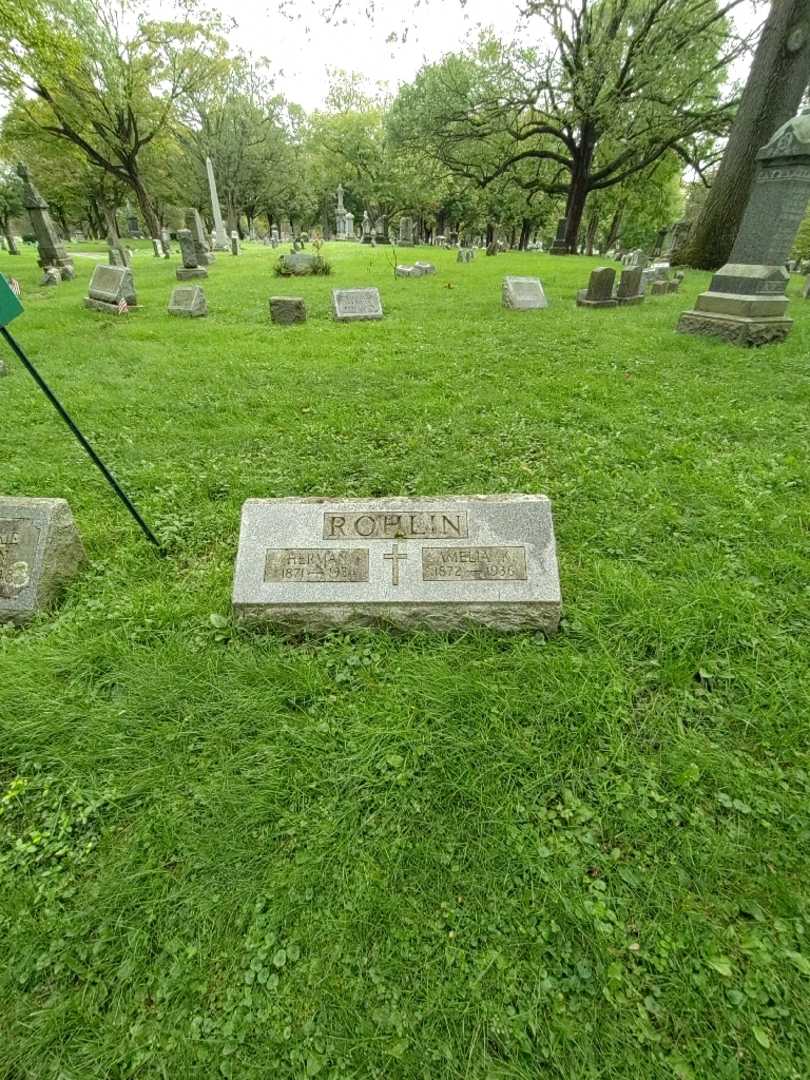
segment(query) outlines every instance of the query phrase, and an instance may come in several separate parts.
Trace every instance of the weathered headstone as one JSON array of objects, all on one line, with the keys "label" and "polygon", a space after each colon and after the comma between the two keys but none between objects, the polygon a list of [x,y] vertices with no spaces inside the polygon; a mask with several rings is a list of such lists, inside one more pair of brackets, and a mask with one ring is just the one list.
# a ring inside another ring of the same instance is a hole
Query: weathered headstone
[{"label": "weathered headstone", "polygon": [[240,243],[239,236],[237,231],[232,231],[230,243],[231,254],[237,257],[240,253]]},{"label": "weathered headstone", "polygon": [[127,268],[100,264],[95,267],[84,303],[86,308],[115,315],[124,314],[128,308],[137,307],[137,299],[134,286],[132,271]]},{"label": "weathered headstone", "polygon": [[162,258],[164,254],[160,238],[152,237],[151,241],[153,245],[153,254],[155,258]]},{"label": "weathered headstone", "polygon": [[615,299],[620,306],[639,304],[644,300],[644,294],[642,290],[642,269],[639,265],[623,269],[615,294]]},{"label": "weathered headstone", "polygon": [[400,264],[395,267],[395,277],[420,277],[425,276],[425,271],[415,265],[408,265]]},{"label": "weathered headstone", "polygon": [[206,316],[208,312],[206,299],[202,288],[198,286],[177,286],[172,291],[168,306],[168,314],[175,316],[193,318]]},{"label": "weathered headstone", "polygon": [[376,500],[300,499],[255,499],[244,503],[233,591],[233,612],[240,620],[320,629],[382,622],[405,628],[421,627],[443,631],[475,624],[499,630],[541,630],[552,634],[559,625],[561,597],[550,501],[540,494],[433,498],[392,498]]},{"label": "weathered headstone", "polygon": [[283,325],[289,325],[306,322],[307,314],[305,299],[298,297],[271,297],[269,302],[271,321],[276,324]]},{"label": "weathered headstone", "polygon": [[613,290],[615,279],[615,269],[611,267],[600,267],[591,272],[588,288],[578,291],[576,301],[578,306],[593,307],[615,307],[617,302],[613,295]]},{"label": "weathered headstone", "polygon": [[362,244],[370,244],[372,239],[372,224],[367,210],[363,212],[362,227]]},{"label": "weathered headstone", "polygon": [[504,307],[514,310],[528,310],[539,309],[548,307],[548,302],[539,279],[532,277],[508,276],[503,280],[502,291],[502,303]]},{"label": "weathered headstone", "polygon": [[469,263],[473,261],[475,256],[475,252],[473,248],[469,247],[461,247],[458,251],[456,261],[458,263]]},{"label": "weathered headstone", "polygon": [[296,276],[308,276],[316,273],[321,265],[321,260],[319,256],[310,252],[297,251],[290,254],[286,254],[280,257],[281,268],[289,274]]},{"label": "weathered headstone", "polygon": [[58,499],[0,497],[0,623],[25,624],[39,612],[51,608],[56,601],[62,588],[74,577],[85,558],[83,546],[67,501]]},{"label": "weathered headstone", "polygon": [[277,226],[273,225],[271,228],[270,239],[270,243],[274,250],[278,246],[279,240],[279,232]]},{"label": "weathered headstone", "polygon": [[131,263],[131,258],[129,250],[120,238],[109,233],[107,238],[108,248],[108,263],[111,265],[119,265],[125,267],[130,267]]},{"label": "weathered headstone", "polygon": [[66,250],[64,243],[60,240],[50,215],[48,204],[32,183],[26,166],[20,163],[16,170],[23,183],[22,203],[27,212],[37,239],[38,251],[38,264],[43,270],[49,267],[56,267],[63,271],[68,270],[70,274],[64,274],[65,278],[74,276],[73,262]]},{"label": "weathered headstone", "polygon": [[784,265],[806,211],[810,194],[810,111],[809,107],[779,128],[757,155],[757,168],[745,212],[727,264],[714,274],[708,290],[698,297],[694,309],[683,313],[676,328],[681,332],[717,336],[736,345],[755,346],[784,340],[793,323],[786,315],[788,303],[786,292],[789,276]]},{"label": "weathered headstone", "polygon": [[168,229],[164,227],[161,231],[161,241],[164,257],[165,258],[169,258],[171,254],[171,237]]},{"label": "weathered headstone", "polygon": [[186,228],[190,232],[195,246],[197,265],[201,267],[206,267],[214,261],[215,257],[211,251],[206,235],[204,226],[199,211],[195,208],[188,208],[186,212]]},{"label": "weathered headstone", "polygon": [[383,318],[383,311],[380,295],[377,288],[358,288],[356,289],[336,289],[332,291],[333,311],[335,320],[342,322],[349,322],[371,320],[379,320]]},{"label": "weathered headstone", "polygon": [[198,246],[195,242],[190,230],[183,229],[178,231],[177,236],[183,263],[183,267],[176,270],[176,277],[180,282],[197,278],[207,278],[208,270],[198,264]]},{"label": "weathered headstone", "polygon": [[567,219],[559,219],[556,234],[550,249],[550,254],[568,254],[568,249],[566,240],[567,226]]},{"label": "weathered headstone", "polygon": [[414,222],[411,217],[405,216],[400,219],[399,228],[399,246],[413,246],[414,242]]},{"label": "weathered headstone", "polygon": [[430,262],[417,260],[414,265],[417,269],[421,270],[424,275],[432,275],[436,273],[436,266]]},{"label": "weathered headstone", "polygon": [[45,268],[43,275],[43,277],[40,282],[40,286],[54,286],[61,283],[62,278],[60,269],[54,266]]}]

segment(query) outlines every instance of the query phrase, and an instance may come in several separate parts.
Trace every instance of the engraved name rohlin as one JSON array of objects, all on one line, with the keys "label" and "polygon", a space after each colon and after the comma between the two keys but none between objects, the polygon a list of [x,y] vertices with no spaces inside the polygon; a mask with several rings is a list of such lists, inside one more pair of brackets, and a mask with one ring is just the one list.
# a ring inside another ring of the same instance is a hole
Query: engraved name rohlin
[{"label": "engraved name rohlin", "polygon": [[467,511],[429,511],[425,512],[370,512],[324,513],[323,539],[353,538],[390,540],[403,539],[454,540],[468,537]]}]

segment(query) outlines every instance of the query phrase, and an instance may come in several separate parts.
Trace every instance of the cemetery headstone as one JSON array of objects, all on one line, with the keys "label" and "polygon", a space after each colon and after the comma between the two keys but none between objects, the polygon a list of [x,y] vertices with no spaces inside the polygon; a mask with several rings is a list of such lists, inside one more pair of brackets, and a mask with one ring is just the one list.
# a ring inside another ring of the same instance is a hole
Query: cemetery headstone
[{"label": "cemetery headstone", "polygon": [[474,249],[462,247],[458,251],[456,261],[458,263],[469,263],[473,261],[475,254]]},{"label": "cemetery headstone", "polygon": [[553,634],[560,620],[561,598],[550,500],[540,494],[435,498],[339,499],[252,499],[244,503],[233,591],[233,613],[239,620],[319,630],[339,626],[360,626],[381,622],[404,628],[423,628],[446,631],[476,624],[501,631],[540,630]]},{"label": "cemetery headstone", "polygon": [[414,222],[411,217],[405,216],[400,219],[399,228],[399,246],[413,246],[414,242]]},{"label": "cemetery headstone", "polygon": [[542,284],[538,278],[530,277],[508,276],[503,280],[502,291],[502,303],[504,307],[513,310],[534,310],[548,307],[548,301],[544,293]]},{"label": "cemetery headstone", "polygon": [[615,294],[615,299],[620,306],[639,304],[644,300],[644,294],[642,290],[642,270],[640,266],[623,269]]},{"label": "cemetery headstone", "polygon": [[372,226],[368,211],[364,211],[362,222],[362,244],[370,244],[372,239]]},{"label": "cemetery headstone", "polygon": [[271,321],[279,325],[289,325],[306,322],[307,314],[305,299],[298,297],[285,297],[271,297],[269,302]]},{"label": "cemetery headstone", "polygon": [[169,258],[171,254],[171,237],[168,229],[164,227],[161,231],[161,242],[164,254],[164,258]]},{"label": "cemetery headstone", "polygon": [[679,332],[716,336],[740,346],[756,346],[784,340],[793,324],[786,314],[788,303],[786,292],[789,276],[784,265],[806,211],[810,194],[810,107],[781,126],[757,155],[757,166],[747,206],[727,264],[713,276],[708,290],[699,296],[693,309],[682,314],[677,327]]},{"label": "cemetery headstone", "polygon": [[199,211],[195,208],[188,208],[186,212],[186,227],[190,232],[195,246],[197,265],[201,267],[206,267],[214,261],[215,257],[211,251],[206,235],[204,226]]},{"label": "cemetery headstone", "polygon": [[424,271],[415,265],[406,265],[400,264],[395,267],[395,277],[420,277],[424,276]]},{"label": "cemetery headstone", "polygon": [[162,258],[164,253],[162,248],[161,239],[154,237],[152,238],[153,250],[153,254],[155,258]]},{"label": "cemetery headstone", "polygon": [[174,316],[191,318],[202,317],[208,314],[207,302],[203,291],[201,287],[194,285],[192,286],[178,286],[174,288],[171,294],[168,306],[168,313]]},{"label": "cemetery headstone", "polygon": [[333,311],[335,319],[340,322],[348,322],[372,320],[379,320],[383,318],[383,311],[380,295],[377,288],[358,288],[356,289],[336,289],[332,291]]},{"label": "cemetery headstone", "polygon": [[82,542],[67,502],[59,499],[0,497],[0,622],[23,626],[39,612],[50,609],[56,602],[62,589],[76,574],[85,558]]},{"label": "cemetery headstone", "polygon": [[137,299],[134,287],[132,271],[128,268],[100,264],[95,267],[88,289],[88,294],[83,304],[87,308],[115,315],[125,314],[128,309],[137,306]]},{"label": "cemetery headstone", "polygon": [[271,226],[270,243],[274,250],[278,246],[279,240],[279,232],[277,226]]},{"label": "cemetery headstone", "polygon": [[108,247],[108,262],[112,265],[118,265],[126,267],[131,267],[131,260],[130,251],[119,237],[116,237],[110,232],[107,239]]},{"label": "cemetery headstone", "polygon": [[432,275],[436,273],[436,266],[430,262],[417,260],[414,265],[426,275]]},{"label": "cemetery headstone", "polygon": [[73,275],[73,263],[57,233],[49,212],[48,204],[33,184],[26,166],[20,163],[16,170],[23,183],[22,202],[30,220],[37,240],[38,252],[38,265],[44,270],[49,267],[54,267],[72,272],[67,277]]},{"label": "cemetery headstone", "polygon": [[568,254],[568,249],[566,240],[567,226],[567,219],[559,219],[556,234],[550,249],[550,254]]},{"label": "cemetery headstone", "polygon": [[40,286],[54,286],[60,284],[62,279],[61,272],[59,268],[52,266],[50,267],[46,267],[43,274],[43,277],[40,282]]},{"label": "cemetery headstone", "polygon": [[181,252],[183,267],[176,270],[176,277],[179,282],[198,278],[207,278],[209,272],[205,267],[198,264],[198,246],[195,242],[190,230],[182,229],[177,232],[177,237]]},{"label": "cemetery headstone", "polygon": [[231,254],[237,257],[240,253],[240,245],[239,236],[237,231],[232,231],[230,244]]},{"label": "cemetery headstone", "polygon": [[600,267],[591,272],[588,288],[578,291],[576,302],[578,306],[593,307],[615,307],[617,302],[613,295],[613,291],[615,279],[615,269],[611,267]]},{"label": "cemetery headstone", "polygon": [[314,274],[317,270],[321,263],[320,257],[316,254],[299,251],[282,255],[280,261],[283,270],[295,276],[305,276]]}]

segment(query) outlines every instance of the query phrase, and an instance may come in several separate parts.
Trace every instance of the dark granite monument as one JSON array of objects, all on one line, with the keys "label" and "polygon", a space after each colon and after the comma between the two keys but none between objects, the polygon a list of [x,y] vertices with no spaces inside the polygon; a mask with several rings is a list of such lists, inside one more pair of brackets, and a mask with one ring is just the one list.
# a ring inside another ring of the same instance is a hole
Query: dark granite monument
[{"label": "dark granite monument", "polygon": [[677,327],[679,332],[716,336],[736,345],[755,346],[783,340],[790,331],[792,320],[786,316],[788,302],[786,291],[789,275],[785,265],[810,199],[810,109],[806,109],[781,127],[757,155],[758,165],[747,206],[728,263],[716,272],[707,291],[699,295],[693,309],[682,314]]}]

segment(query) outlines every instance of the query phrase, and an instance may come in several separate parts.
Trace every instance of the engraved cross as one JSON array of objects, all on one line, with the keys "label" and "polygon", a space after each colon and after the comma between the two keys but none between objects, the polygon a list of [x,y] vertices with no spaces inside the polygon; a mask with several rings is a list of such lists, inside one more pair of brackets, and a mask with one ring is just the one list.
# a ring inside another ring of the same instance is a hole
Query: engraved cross
[{"label": "engraved cross", "polygon": [[399,552],[398,544],[395,542],[391,553],[387,553],[383,555],[384,560],[392,562],[392,584],[397,587],[400,583],[399,568],[399,562],[408,558],[407,554]]}]

